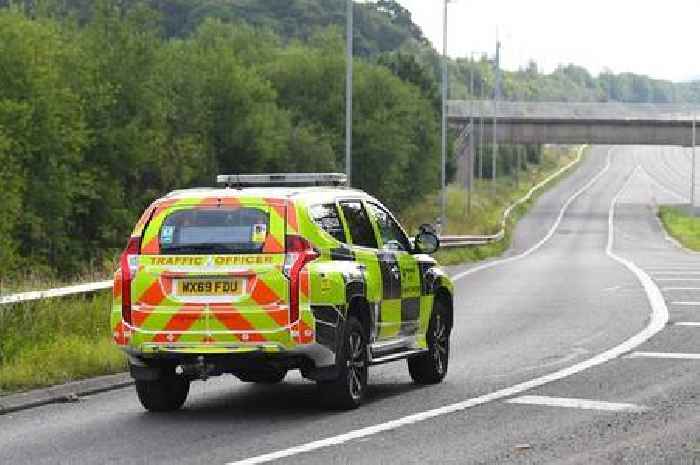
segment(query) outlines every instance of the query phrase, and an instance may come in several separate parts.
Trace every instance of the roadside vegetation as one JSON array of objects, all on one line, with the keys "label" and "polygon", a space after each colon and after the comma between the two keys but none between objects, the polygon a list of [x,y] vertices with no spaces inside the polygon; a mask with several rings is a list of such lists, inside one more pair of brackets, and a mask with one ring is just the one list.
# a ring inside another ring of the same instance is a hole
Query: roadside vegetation
[{"label": "roadside vegetation", "polygon": [[126,367],[125,355],[112,344],[109,323],[109,313],[111,306],[111,292],[101,292],[95,295],[50,299],[20,304],[0,306],[0,394],[63,383],[78,379],[124,371]]},{"label": "roadside vegetation", "polygon": [[692,217],[688,212],[681,208],[666,206],[659,207],[659,215],[668,233],[675,239],[685,247],[691,250],[700,252],[700,217]]},{"label": "roadside vegetation", "polygon": [[[28,288],[25,282],[76,282],[89,270],[106,274],[142,209],[156,197],[172,189],[211,184],[218,172],[311,171],[343,170],[344,162],[344,0],[287,0],[281,9],[277,2],[235,0],[0,0],[0,176],[3,180],[2,210],[5,218],[0,225],[0,289]],[[438,191],[440,180],[439,102],[440,57],[404,7],[392,0],[356,4],[356,53],[353,173],[355,185],[381,198],[394,210],[402,211]],[[674,84],[637,75],[604,73],[597,77],[571,64],[544,75],[534,63],[522,70],[502,73],[504,99],[655,102],[698,101],[699,86],[691,84]],[[494,71],[487,55],[474,60],[450,60],[451,98],[487,98],[493,93]],[[498,173],[508,173],[511,148],[505,147],[499,159]],[[540,147],[527,148],[533,157],[522,171],[538,168]],[[447,180],[454,180],[456,162],[448,157]],[[474,93],[467,92],[470,75],[474,76]],[[476,176],[491,177],[487,169]]]},{"label": "roadside vegetation", "polygon": [[[468,213],[468,195],[466,190],[452,186],[448,189],[447,208],[447,226],[445,235],[492,235],[498,233],[501,228],[503,212],[512,204],[526,195],[529,190],[555,172],[568,165],[577,158],[578,148],[550,146],[544,149],[541,162],[519,174],[517,186],[513,176],[500,176],[495,183],[489,180],[477,180],[472,196],[471,213]],[[538,197],[542,193],[553,186],[578,165],[574,165],[570,170],[553,180],[533,195],[530,200],[522,204],[510,214],[506,227],[505,236],[503,240],[488,245],[449,249],[443,249],[436,254],[436,258],[442,265],[451,265],[482,260],[500,255],[509,248],[513,228]],[[439,198],[435,195],[403,212],[401,217],[411,232],[423,223],[433,223],[439,215]]]}]

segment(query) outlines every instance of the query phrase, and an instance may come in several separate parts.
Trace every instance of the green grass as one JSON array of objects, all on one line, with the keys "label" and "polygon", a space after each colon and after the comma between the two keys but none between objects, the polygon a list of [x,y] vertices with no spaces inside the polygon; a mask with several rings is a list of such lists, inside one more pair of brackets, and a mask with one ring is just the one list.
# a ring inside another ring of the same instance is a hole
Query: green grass
[{"label": "green grass", "polygon": [[666,206],[662,206],[659,210],[659,215],[661,220],[669,234],[687,248],[694,251],[700,251],[700,217],[692,217],[685,211],[678,208]]},{"label": "green grass", "polygon": [[[518,187],[510,177],[497,179],[495,185],[490,181],[478,179],[473,193],[471,213],[467,211],[467,192],[452,185],[448,188],[447,209],[447,222],[446,235],[458,235],[462,234],[483,235],[495,234],[500,230],[503,213],[508,206],[524,196],[534,186],[575,159],[578,148],[546,148],[541,165],[532,166],[525,172],[521,173]],[[517,208],[511,213],[507,226],[505,240],[482,246],[471,246],[460,248],[440,250],[434,257],[443,265],[451,265],[482,260],[500,255],[510,247],[512,231],[519,218],[525,214],[540,194],[553,186],[569,173],[565,173],[534,194],[530,200]],[[438,196],[432,196],[423,202],[403,212],[401,218],[410,230],[415,230],[421,223],[432,223],[439,215]]]},{"label": "green grass", "polygon": [[94,295],[66,298],[49,299],[0,307],[0,395],[12,392],[53,385],[89,377],[120,372],[126,369],[126,358],[111,341],[111,330],[109,326],[109,314],[111,303],[111,293],[101,292]]}]

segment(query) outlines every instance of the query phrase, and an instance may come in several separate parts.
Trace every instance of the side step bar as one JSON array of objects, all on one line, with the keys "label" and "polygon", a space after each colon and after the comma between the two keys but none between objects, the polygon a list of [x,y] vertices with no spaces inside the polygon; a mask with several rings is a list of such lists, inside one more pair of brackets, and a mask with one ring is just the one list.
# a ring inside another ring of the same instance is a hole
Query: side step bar
[{"label": "side step bar", "polygon": [[370,366],[378,365],[404,359],[409,357],[426,353],[429,349],[416,349],[412,350],[406,350],[375,358],[370,361]]}]

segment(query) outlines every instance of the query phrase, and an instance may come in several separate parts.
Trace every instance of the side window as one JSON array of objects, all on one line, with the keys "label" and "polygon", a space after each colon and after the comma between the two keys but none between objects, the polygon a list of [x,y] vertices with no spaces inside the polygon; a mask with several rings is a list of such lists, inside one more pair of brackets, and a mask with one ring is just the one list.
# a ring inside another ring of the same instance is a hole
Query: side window
[{"label": "side window", "polygon": [[353,244],[376,249],[378,247],[376,237],[368,216],[361,202],[352,200],[354,201],[345,201],[340,203],[341,208],[351,236]]},{"label": "side window", "polygon": [[380,232],[385,249],[406,251],[410,251],[410,243],[400,227],[388,212],[382,207],[373,203],[368,203],[368,208],[375,219]]},{"label": "side window", "polygon": [[344,243],[347,242],[344,231],[337,208],[335,204],[313,205],[309,210],[312,220],[321,228],[332,236],[337,240]]}]

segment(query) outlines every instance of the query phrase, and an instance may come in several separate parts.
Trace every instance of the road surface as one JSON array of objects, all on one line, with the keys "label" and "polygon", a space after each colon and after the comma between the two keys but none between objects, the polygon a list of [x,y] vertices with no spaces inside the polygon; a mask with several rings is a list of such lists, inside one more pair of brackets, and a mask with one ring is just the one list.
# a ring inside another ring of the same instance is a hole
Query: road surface
[{"label": "road surface", "polygon": [[50,405],[0,417],[0,464],[227,464],[231,463],[378,464],[628,463],[633,464],[700,464],[700,325],[700,268],[700,256],[686,252],[667,239],[655,215],[655,204],[687,202],[690,166],[687,150],[646,147],[595,147],[574,173],[543,195],[517,228],[512,249],[500,260],[450,269],[456,279],[455,318],[449,374],[441,386],[419,387],[411,383],[404,361],[372,369],[367,405],[353,412],[328,412],[318,406],[315,385],[294,375],[278,386],[247,385],[227,376],[194,385],[183,412],[157,416],[143,412],[131,387],[88,397],[77,403]]}]

